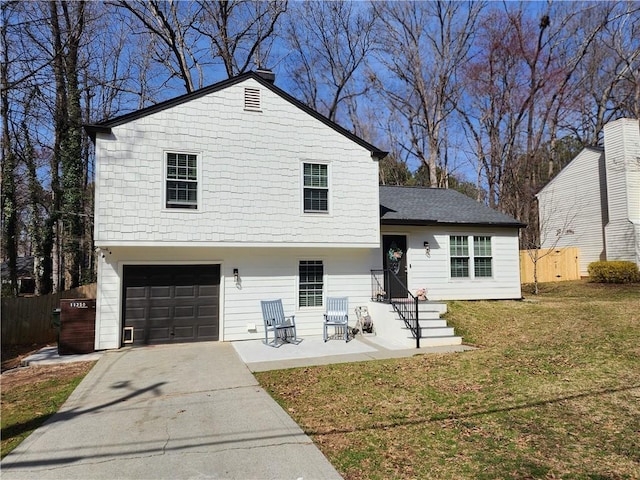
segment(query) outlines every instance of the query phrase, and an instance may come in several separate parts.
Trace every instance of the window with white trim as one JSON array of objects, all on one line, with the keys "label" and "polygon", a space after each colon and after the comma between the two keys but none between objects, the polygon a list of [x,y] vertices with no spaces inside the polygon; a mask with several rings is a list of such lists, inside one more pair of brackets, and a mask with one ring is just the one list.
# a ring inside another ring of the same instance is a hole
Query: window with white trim
[{"label": "window with white trim", "polygon": [[486,278],[492,276],[492,257],[491,236],[472,236],[457,235],[455,236],[450,236],[450,273],[452,278]]},{"label": "window with white trim", "polygon": [[492,277],[492,261],[491,236],[473,236],[474,246],[474,273],[475,277]]},{"label": "window with white trim", "polygon": [[469,258],[468,237],[464,236],[450,236],[450,250],[451,272],[451,277],[456,278],[463,278],[469,276]]},{"label": "window with white trim", "polygon": [[166,208],[173,208],[194,209],[198,209],[198,176],[197,155],[193,154],[177,153],[166,153]]},{"label": "window with white trim", "polygon": [[329,192],[328,171],[328,164],[303,163],[303,204],[304,212],[328,212],[328,196]]},{"label": "window with white trim", "polygon": [[318,307],[323,305],[323,285],[324,273],[323,262],[320,260],[300,260],[299,265],[299,307]]}]

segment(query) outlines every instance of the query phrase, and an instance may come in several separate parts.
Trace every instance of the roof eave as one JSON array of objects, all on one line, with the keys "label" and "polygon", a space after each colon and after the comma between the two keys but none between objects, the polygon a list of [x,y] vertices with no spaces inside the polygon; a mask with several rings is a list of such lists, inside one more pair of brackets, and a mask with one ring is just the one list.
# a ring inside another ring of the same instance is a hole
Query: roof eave
[{"label": "roof eave", "polygon": [[95,143],[96,135],[100,133],[104,133],[109,134],[111,133],[111,127],[107,127],[102,125],[96,124],[89,125],[84,125],[83,127],[85,131],[88,135],[94,144]]},{"label": "roof eave", "polygon": [[526,224],[519,222],[471,222],[467,223],[463,222],[450,222],[434,220],[416,219],[381,219],[381,225],[393,225],[416,226],[454,226],[477,227],[515,228],[526,228]]}]

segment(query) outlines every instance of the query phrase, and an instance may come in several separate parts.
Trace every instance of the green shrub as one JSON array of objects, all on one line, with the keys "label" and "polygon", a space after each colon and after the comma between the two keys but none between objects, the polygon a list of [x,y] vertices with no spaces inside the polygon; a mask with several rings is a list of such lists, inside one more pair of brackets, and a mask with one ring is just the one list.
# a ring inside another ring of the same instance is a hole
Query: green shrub
[{"label": "green shrub", "polygon": [[640,271],[635,263],[628,261],[600,261],[590,263],[588,267],[591,282],[606,283],[627,283],[640,282]]}]

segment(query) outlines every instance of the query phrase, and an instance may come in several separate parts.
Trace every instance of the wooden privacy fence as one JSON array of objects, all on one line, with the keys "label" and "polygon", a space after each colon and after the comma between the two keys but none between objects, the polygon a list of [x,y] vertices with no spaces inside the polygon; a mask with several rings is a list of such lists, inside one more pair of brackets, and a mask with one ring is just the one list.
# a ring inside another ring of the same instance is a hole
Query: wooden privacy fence
[{"label": "wooden privacy fence", "polygon": [[91,284],[58,293],[34,297],[1,298],[2,319],[1,326],[2,345],[11,345],[56,342],[57,330],[52,324],[52,314],[54,309],[59,307],[60,299],[85,298],[96,298],[96,284]]},{"label": "wooden privacy fence", "polygon": [[530,250],[520,250],[520,271],[521,283],[534,283],[534,263],[533,259],[537,251],[537,272],[538,282],[549,282],[573,280],[580,279],[579,258],[579,248],[575,247],[569,247],[565,248],[548,249]]}]

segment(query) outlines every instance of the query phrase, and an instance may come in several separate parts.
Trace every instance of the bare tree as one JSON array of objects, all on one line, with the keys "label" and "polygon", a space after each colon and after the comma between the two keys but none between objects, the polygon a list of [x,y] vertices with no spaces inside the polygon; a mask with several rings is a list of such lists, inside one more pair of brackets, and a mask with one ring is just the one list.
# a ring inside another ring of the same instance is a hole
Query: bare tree
[{"label": "bare tree", "polygon": [[167,69],[169,73],[169,78],[175,77],[181,80],[187,93],[203,86],[204,78],[202,56],[203,52],[199,42],[201,36],[194,27],[200,17],[202,5],[193,1],[131,0],[118,0],[112,4],[127,11],[135,18],[142,28],[139,32],[145,34],[155,62]]},{"label": "bare tree", "polygon": [[[290,53],[287,59],[287,67],[293,82],[294,93],[298,93],[304,102],[330,119],[336,121],[339,113],[344,114],[356,109],[354,102],[356,98],[366,93],[369,86],[364,77],[365,62],[374,45],[374,28],[376,17],[373,9],[363,4],[356,4],[349,2],[302,2],[297,4],[289,16],[286,31],[286,38]],[[342,118],[343,124],[347,118]]]},{"label": "bare tree", "polygon": [[579,11],[570,6],[547,3],[539,13],[536,21],[521,5],[504,4],[504,10],[492,9],[482,18],[478,39],[479,54],[465,66],[464,73],[470,95],[465,103],[460,104],[459,113],[478,153],[479,166],[488,186],[490,206],[509,213],[532,227],[522,232],[521,243],[530,243],[537,236],[535,207],[533,196],[555,171],[557,137],[570,106],[575,100],[575,88],[580,79],[578,72],[587,53],[611,18],[612,6],[593,4]]},{"label": "bare tree", "polygon": [[270,56],[271,48],[279,18],[287,9],[287,0],[274,0],[267,2],[258,2],[250,0],[229,0],[207,1],[202,0],[197,2],[201,9],[198,24],[193,27],[209,40],[211,57],[221,59],[228,78],[240,74],[250,69],[254,64],[259,68],[267,68]]},{"label": "bare tree", "polygon": [[[19,236],[28,247],[22,249],[35,255],[37,288],[40,293],[78,285],[87,262],[82,261],[84,251],[92,248],[85,240],[87,228],[85,220],[87,207],[85,193],[88,181],[86,138],[82,132],[83,116],[80,74],[84,67],[81,52],[87,43],[86,26],[93,3],[53,1],[46,2],[20,2],[12,14],[11,25],[19,25],[13,37],[15,49],[12,53],[11,60],[15,66],[8,82],[3,83],[12,99],[13,114],[9,131],[12,136],[11,153],[20,163],[21,198],[19,204],[20,231]],[[29,69],[35,61],[38,67]]]},{"label": "bare tree", "polygon": [[585,53],[585,57],[577,73],[579,80],[575,85],[574,96],[565,116],[568,121],[563,122],[561,127],[571,132],[585,145],[597,145],[601,141],[604,125],[610,121],[626,116],[640,119],[640,6],[635,2],[616,2],[600,6],[601,13],[584,18],[585,24],[593,23],[595,18],[608,17],[609,20],[599,33],[597,42],[593,42]]},{"label": "bare tree", "polygon": [[482,2],[395,2],[373,3],[374,8],[381,20],[381,28],[378,34],[381,54],[379,60],[385,72],[377,77],[377,81],[387,100],[389,108],[401,114],[407,141],[405,146],[418,161],[428,167],[431,187],[446,186],[448,167],[445,163],[444,145],[445,124],[450,118],[462,94],[457,81],[458,68],[468,60],[479,14],[485,6]]}]

